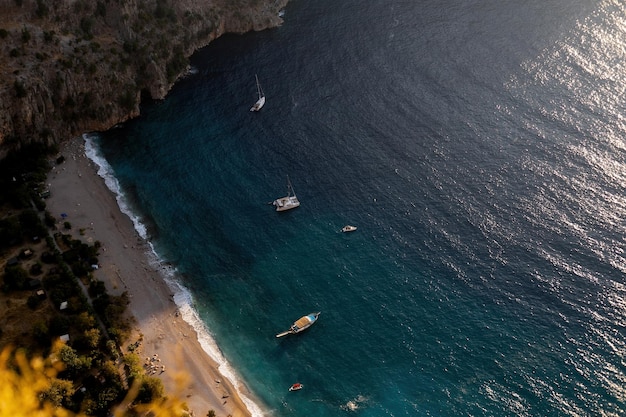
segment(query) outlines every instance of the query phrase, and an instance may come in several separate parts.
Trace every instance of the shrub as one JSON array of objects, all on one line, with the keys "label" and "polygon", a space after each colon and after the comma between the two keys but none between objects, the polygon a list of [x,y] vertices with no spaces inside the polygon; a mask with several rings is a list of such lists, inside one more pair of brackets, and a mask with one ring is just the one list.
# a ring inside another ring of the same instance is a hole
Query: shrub
[{"label": "shrub", "polygon": [[49,264],[53,264],[57,262],[57,259],[55,254],[51,252],[47,251],[43,253],[42,252],[41,258],[40,258],[43,263]]},{"label": "shrub", "polygon": [[48,233],[45,227],[42,223],[38,213],[32,209],[27,209],[20,213],[19,218],[22,228],[24,235],[28,237],[40,236],[44,236]]},{"label": "shrub", "polygon": [[45,347],[49,346],[51,341],[50,338],[50,334],[48,326],[45,322],[40,321],[35,323],[33,327],[33,336],[38,342],[41,346]]},{"label": "shrub", "polygon": [[75,324],[78,330],[83,331],[88,330],[92,328],[96,325],[96,321],[94,317],[89,312],[85,311],[77,315],[75,319]]},{"label": "shrub", "polygon": [[56,223],[56,218],[48,212],[46,212],[44,216],[44,222],[47,227],[52,228]]},{"label": "shrub", "polygon": [[17,97],[20,98],[26,97],[27,93],[23,83],[17,80],[14,82],[14,86]]},{"label": "shrub", "polygon": [[41,303],[41,298],[36,295],[32,295],[28,297],[27,301],[27,305],[30,309],[34,310],[38,308]]},{"label": "shrub", "polygon": [[[69,396],[77,385],[73,386],[59,379],[58,366],[54,366],[49,360],[38,357],[28,360],[24,352],[13,353],[8,349],[4,349],[0,354],[0,401],[3,405],[0,415],[4,417],[13,416],[35,416],[44,417],[67,416],[104,415],[113,415],[121,417],[128,417],[140,415],[177,416],[190,415],[184,401],[174,396],[162,399],[162,383],[148,380],[140,386],[133,387],[124,400],[124,406],[112,411],[112,406],[123,398],[125,394],[114,363],[104,362],[101,371],[106,382],[102,384],[91,375],[83,379],[87,397],[77,407],[81,410],[77,415],[64,408],[66,404],[79,398],[75,396],[70,400]],[[138,401],[138,396],[140,389],[145,397],[150,396],[155,399],[149,404],[128,406]],[[70,356],[66,351],[64,355],[72,357],[72,362],[82,359],[73,352]],[[63,345],[55,355],[61,357],[60,349],[72,349]]]},{"label": "shrub", "polygon": [[15,290],[22,290],[26,288],[28,283],[29,277],[27,271],[17,264],[16,266],[5,267],[5,272],[3,278],[4,284],[4,288],[6,291]]},{"label": "shrub", "polygon": [[140,403],[149,403],[162,397],[163,397],[164,388],[161,379],[154,377],[147,376],[143,376],[141,379],[139,391],[136,400]]},{"label": "shrub", "polygon": [[167,62],[166,67],[166,71],[168,80],[172,81],[178,77],[181,72],[185,69],[188,64],[188,61],[185,55],[181,46],[176,46],[172,58]]},{"label": "shrub", "polygon": [[83,33],[86,39],[92,39],[93,37],[92,31],[94,20],[90,17],[85,17],[81,19],[80,26],[81,30]]},{"label": "shrub", "polygon": [[42,272],[42,264],[38,262],[37,262],[31,266],[30,270],[30,274],[35,276],[41,274]]},{"label": "shrub", "polygon": [[92,298],[96,298],[106,294],[106,288],[104,282],[99,280],[94,280],[90,283],[89,288],[89,294]]},{"label": "shrub", "polygon": [[83,332],[82,338],[86,346],[91,349],[94,349],[98,347],[101,337],[100,330],[96,328],[92,328]]},{"label": "shrub", "polygon": [[67,317],[62,315],[56,314],[49,322],[48,328],[51,335],[58,336],[62,335],[67,333],[70,327],[70,321]]},{"label": "shrub", "polygon": [[43,0],[37,0],[37,6],[36,13],[37,17],[42,18],[48,16],[49,12],[48,6],[45,4]]},{"label": "shrub", "polygon": [[41,400],[46,401],[50,403],[55,407],[60,407],[68,403],[74,391],[73,383],[70,381],[53,378],[50,382],[49,388],[42,392],[39,397]]},{"label": "shrub", "polygon": [[25,26],[22,30],[22,34],[21,38],[24,43],[28,43],[30,41],[31,37],[31,35],[29,31]]},{"label": "shrub", "polygon": [[47,32],[49,31],[44,31],[43,34],[45,43],[46,42],[52,42],[54,39],[55,32],[53,31]]},{"label": "shrub", "polygon": [[142,368],[140,357],[136,354],[130,353],[123,356],[124,363],[127,369],[127,372],[130,379],[132,381],[141,377],[144,373],[143,366]]},{"label": "shrub", "polygon": [[132,110],[135,106],[136,97],[136,93],[134,87],[129,87],[119,96],[119,103],[124,109],[128,111]]},{"label": "shrub", "polygon": [[44,200],[40,197],[38,193],[33,193],[32,196],[32,200],[36,207],[38,211],[44,211],[46,207],[46,204]]},{"label": "shrub", "polygon": [[91,367],[92,360],[90,358],[80,355],[71,347],[67,345],[62,345],[57,353],[58,357],[66,366],[66,371],[69,375],[76,376],[87,370]]},{"label": "shrub", "polygon": [[19,244],[22,240],[22,231],[20,223],[17,216],[14,216],[3,219],[0,219],[0,243],[0,247],[4,246],[7,247],[13,244]]},{"label": "shrub", "polygon": [[106,17],[106,6],[102,1],[98,1],[96,7],[95,13],[93,13],[97,16]]}]

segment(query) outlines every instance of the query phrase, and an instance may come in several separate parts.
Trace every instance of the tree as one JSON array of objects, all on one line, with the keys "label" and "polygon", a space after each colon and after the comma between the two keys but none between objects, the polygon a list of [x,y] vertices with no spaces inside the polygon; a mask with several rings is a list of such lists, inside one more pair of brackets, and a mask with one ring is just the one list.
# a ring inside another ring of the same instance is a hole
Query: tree
[{"label": "tree", "polygon": [[16,95],[18,98],[22,98],[26,97],[27,93],[27,91],[24,85],[21,81],[16,80],[14,83],[14,87],[15,89]]},{"label": "tree", "polygon": [[78,355],[76,351],[71,347],[67,345],[64,345],[59,348],[58,355],[59,359],[66,365],[66,370],[70,375],[75,376],[87,370],[91,367],[91,359],[87,357]]},{"label": "tree", "polygon": [[76,326],[79,330],[84,331],[91,329],[96,325],[96,321],[94,317],[88,311],[84,311],[76,316],[75,323]]},{"label": "tree", "polygon": [[71,381],[53,378],[50,383],[49,387],[41,393],[40,397],[43,401],[47,401],[51,403],[54,407],[60,407],[67,403],[74,391],[73,387],[73,383]]},{"label": "tree", "polygon": [[0,220],[0,247],[7,247],[14,244],[20,243],[22,240],[22,231],[20,223],[17,216],[13,216]]},{"label": "tree", "polygon": [[[52,361],[37,357],[29,361],[24,352],[19,351],[15,354],[9,349],[5,348],[0,354],[0,405],[0,417],[22,417],[26,416],[51,417],[85,417],[84,413],[74,413],[63,407],[68,394],[74,390],[70,382],[55,378],[59,371],[59,366],[54,366]],[[118,417],[128,417],[140,415],[157,415],[161,417],[180,417],[189,414],[184,402],[175,396],[162,398],[162,384],[159,390],[159,383],[148,382],[144,388],[150,392],[154,399],[148,404],[131,405],[137,399],[139,384],[133,387],[119,406],[115,408],[115,404],[120,401],[119,391],[110,386],[96,393],[94,397],[88,397],[82,404],[82,409],[91,415],[102,412],[106,415],[114,415]]]},{"label": "tree", "polygon": [[90,282],[89,287],[89,294],[92,298],[96,298],[102,295],[106,294],[106,290],[105,283],[102,281],[98,280],[94,280]]},{"label": "tree", "polygon": [[42,321],[39,321],[34,324],[33,329],[33,335],[39,344],[45,347],[49,346],[50,342],[50,335],[48,327],[46,323]]},{"label": "tree", "polygon": [[91,328],[93,329],[87,330],[83,333],[84,339],[86,344],[89,348],[94,349],[98,347],[101,337],[101,335],[100,330],[96,328]]},{"label": "tree", "polygon": [[15,290],[20,290],[25,289],[29,278],[27,271],[17,264],[16,266],[5,267],[5,272],[3,278],[4,284],[4,288],[6,291]]},{"label": "tree", "polygon": [[136,401],[140,403],[150,403],[163,397],[164,389],[161,379],[154,377],[147,376],[143,376],[140,383],[140,386]]},{"label": "tree", "polygon": [[70,321],[66,316],[62,315],[56,314],[49,321],[49,326],[48,324],[49,330],[51,335],[58,336],[65,334],[69,331],[70,325]]},{"label": "tree", "polygon": [[[44,395],[41,399],[42,393],[51,393],[52,380],[46,374],[55,374],[57,370],[49,364],[45,363],[41,358],[36,358],[29,362],[23,352],[19,352],[13,355],[9,349],[4,349],[0,355],[0,391],[1,417],[23,416],[59,417],[63,415],[73,415],[65,410],[56,407],[51,401],[52,397]],[[63,384],[58,384],[58,392],[62,396],[63,390]]]},{"label": "tree", "polygon": [[37,309],[41,303],[42,299],[38,296],[33,294],[28,297],[27,302],[28,307],[32,309],[33,310]]},{"label": "tree", "polygon": [[27,209],[19,214],[19,220],[23,230],[23,233],[29,238],[36,236],[43,236],[47,235],[47,230],[44,225],[43,225],[38,213],[33,209]]},{"label": "tree", "polygon": [[143,368],[141,364],[141,360],[137,354],[132,353],[124,355],[124,362],[127,368],[128,375],[131,381],[140,378],[143,373]]}]

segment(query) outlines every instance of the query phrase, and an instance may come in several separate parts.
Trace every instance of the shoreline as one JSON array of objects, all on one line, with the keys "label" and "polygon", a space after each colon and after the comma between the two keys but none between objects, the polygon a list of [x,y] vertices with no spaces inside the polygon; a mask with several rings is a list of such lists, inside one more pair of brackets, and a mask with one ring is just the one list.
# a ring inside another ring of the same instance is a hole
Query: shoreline
[{"label": "shoreline", "polygon": [[[147,20],[133,2],[110,2],[97,13],[103,17],[100,24],[89,29],[91,41],[84,40],[80,34],[65,33],[61,38],[58,34],[78,20],[92,18],[94,12],[87,8],[68,12],[68,5],[46,9],[46,19],[39,18],[19,2],[4,2],[0,26],[5,33],[2,38],[7,51],[17,48],[21,50],[20,60],[0,58],[0,70],[4,76],[0,82],[0,159],[4,158],[15,148],[14,137],[23,145],[34,142],[46,145],[63,142],[68,137],[90,131],[104,131],[140,115],[143,94],[140,88],[134,87],[136,78],[141,76],[152,101],[164,99],[185,72],[183,65],[175,67],[175,77],[167,77],[172,59],[179,56],[162,56],[153,39],[166,38],[167,50],[176,51],[179,47],[187,63],[194,54],[225,34],[241,34],[276,28],[285,22],[281,15],[289,0],[245,1],[237,6],[222,0],[207,2],[194,1],[175,2],[168,9],[168,18],[177,30],[172,32],[154,19]],[[102,46],[81,56],[81,64],[63,71],[63,81],[74,87],[55,93],[56,61],[37,58],[39,54],[58,57],[69,62],[79,57],[72,48],[64,48],[61,40],[65,37],[71,42],[87,47],[92,42]],[[69,113],[51,101],[39,99],[61,93],[61,102],[69,99],[81,103],[81,96],[89,91],[94,97],[82,103],[83,111],[72,114],[73,123],[65,123]],[[118,85],[104,80],[113,72],[121,85],[126,85],[127,101],[121,104],[118,99],[120,93]],[[28,42],[20,38],[21,30],[27,27],[33,40],[52,35],[53,42]],[[138,44],[148,45],[147,49],[141,48],[125,51],[123,46],[130,32]],[[118,53],[131,62],[122,70],[111,64],[118,59]],[[100,108],[100,103],[108,103],[108,111],[104,115]],[[151,62],[148,73],[138,62]],[[19,81],[20,94],[14,94],[14,81]],[[94,74],[79,69],[93,68]],[[46,131],[46,135],[29,133]],[[193,24],[189,24],[189,17],[193,15]],[[135,26],[141,26],[144,30],[136,30]]]},{"label": "shoreline", "polygon": [[159,357],[158,370],[152,375],[162,379],[166,396],[176,396],[188,405],[191,415],[204,416],[213,409],[218,416],[249,417],[262,414],[250,398],[252,393],[227,368],[223,375],[221,366],[230,367],[226,361],[212,357],[202,345],[200,338],[203,332],[194,328],[190,322],[199,322],[192,307],[189,293],[173,279],[174,271],[168,266],[161,264],[148,241],[141,236],[129,215],[124,213],[117,200],[118,196],[109,188],[98,172],[100,167],[87,156],[84,137],[76,137],[62,144],[59,154],[65,156],[65,162],[52,167],[47,179],[50,195],[47,201],[47,209],[61,224],[66,221],[71,224],[71,230],[63,231],[90,244],[98,240],[102,245],[99,256],[99,268],[93,272],[95,278],[104,282],[108,292],[115,296],[127,291],[130,301],[126,313],[134,318],[133,329],[128,345],[143,338],[135,352],[142,358]]}]

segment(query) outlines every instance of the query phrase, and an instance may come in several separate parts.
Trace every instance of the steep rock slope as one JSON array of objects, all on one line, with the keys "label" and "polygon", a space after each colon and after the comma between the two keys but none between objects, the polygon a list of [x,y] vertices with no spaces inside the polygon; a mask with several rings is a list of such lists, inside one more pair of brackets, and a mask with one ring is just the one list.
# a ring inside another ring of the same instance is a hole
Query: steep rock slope
[{"label": "steep rock slope", "polygon": [[142,93],[154,99],[164,98],[176,79],[186,70],[188,56],[224,33],[241,33],[274,27],[283,23],[278,14],[289,0],[54,0],[0,0],[0,133],[0,160],[11,149],[33,142],[53,144],[86,131],[103,130],[139,114],[139,104]]}]

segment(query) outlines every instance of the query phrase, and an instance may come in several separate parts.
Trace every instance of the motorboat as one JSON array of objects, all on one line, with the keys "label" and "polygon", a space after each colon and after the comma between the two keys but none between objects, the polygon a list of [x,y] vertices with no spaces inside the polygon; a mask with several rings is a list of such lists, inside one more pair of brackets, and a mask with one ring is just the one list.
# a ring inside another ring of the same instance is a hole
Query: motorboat
[{"label": "motorboat", "polygon": [[346,225],[340,230],[345,233],[349,232],[353,232],[353,231],[357,230],[357,227],[352,225]]},{"label": "motorboat", "polygon": [[277,334],[276,337],[279,338],[291,334],[296,334],[301,332],[307,329],[314,324],[317,320],[321,312],[311,313],[302,317],[295,322],[293,324],[290,329],[284,332]]},{"label": "motorboat", "polygon": [[301,383],[297,382],[298,383],[294,383],[289,389],[289,391],[295,391],[300,390],[304,387],[303,386]]}]

